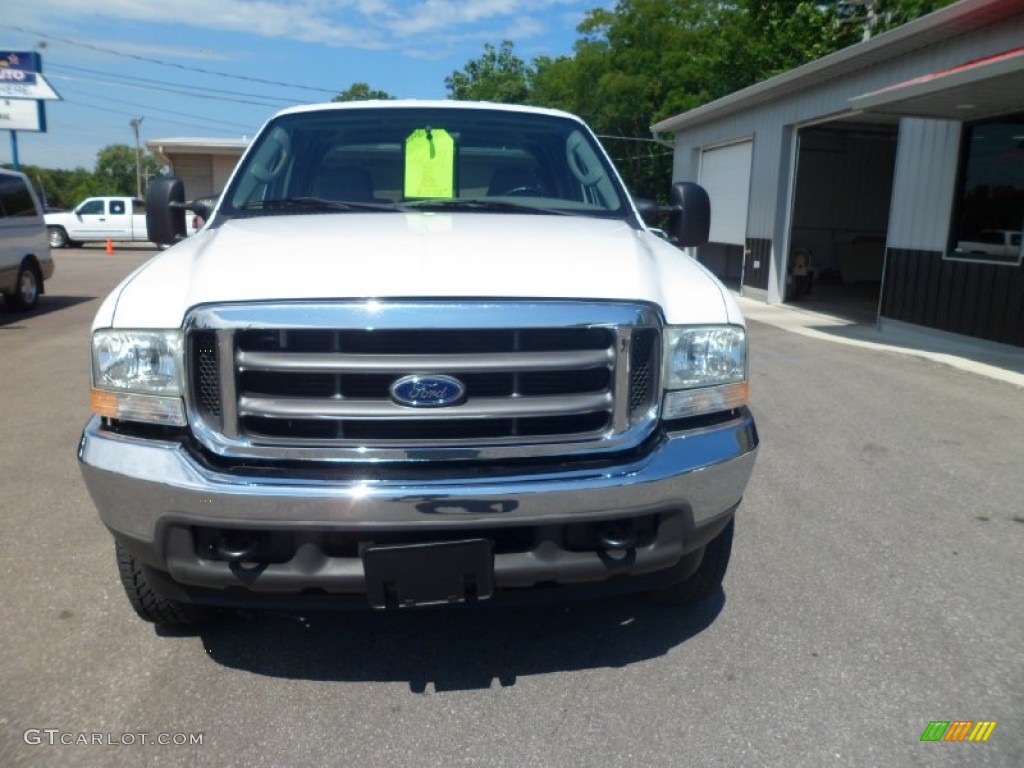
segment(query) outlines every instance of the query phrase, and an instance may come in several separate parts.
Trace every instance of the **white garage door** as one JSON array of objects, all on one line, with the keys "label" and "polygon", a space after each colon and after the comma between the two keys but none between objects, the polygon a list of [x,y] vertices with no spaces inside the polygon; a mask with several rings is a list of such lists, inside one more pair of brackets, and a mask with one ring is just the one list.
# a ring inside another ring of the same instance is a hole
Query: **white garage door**
[{"label": "white garage door", "polygon": [[699,182],[708,192],[711,202],[711,224],[709,241],[715,243],[745,245],[753,142],[745,141],[702,151]]}]

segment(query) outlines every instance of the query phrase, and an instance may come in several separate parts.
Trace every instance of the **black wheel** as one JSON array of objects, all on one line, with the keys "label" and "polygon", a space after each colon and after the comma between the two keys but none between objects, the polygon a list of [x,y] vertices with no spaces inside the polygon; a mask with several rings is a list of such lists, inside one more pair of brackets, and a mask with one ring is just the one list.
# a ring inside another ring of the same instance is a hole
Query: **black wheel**
[{"label": "black wheel", "polygon": [[693,603],[716,594],[720,588],[728,567],[732,546],[734,527],[734,518],[715,538],[706,545],[701,563],[696,572],[680,582],[666,586],[652,593],[651,597],[654,602],[669,605],[677,605]]},{"label": "black wheel", "polygon": [[149,583],[141,566],[132,555],[118,544],[115,544],[117,562],[122,585],[131,604],[138,616],[146,621],[162,626],[189,625],[199,623],[212,617],[212,611],[208,608],[180,602],[166,598]]},{"label": "black wheel", "polygon": [[61,227],[56,226],[48,228],[48,235],[50,247],[57,249],[65,247],[69,244],[69,239],[65,230]]},{"label": "black wheel", "polygon": [[41,290],[42,280],[37,266],[31,260],[25,260],[20,267],[13,292],[7,295],[8,302],[13,308],[21,310],[30,310],[37,304]]}]

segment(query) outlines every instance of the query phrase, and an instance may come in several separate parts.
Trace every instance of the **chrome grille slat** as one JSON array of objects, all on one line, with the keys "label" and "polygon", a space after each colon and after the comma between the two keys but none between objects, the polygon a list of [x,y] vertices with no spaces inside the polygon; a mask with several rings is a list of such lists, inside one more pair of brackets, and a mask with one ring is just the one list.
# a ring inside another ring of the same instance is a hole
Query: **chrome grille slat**
[{"label": "chrome grille slat", "polygon": [[499,372],[573,370],[610,365],[614,359],[612,349],[594,350],[496,353],[487,355],[463,354],[384,355],[325,353],[256,352],[239,350],[235,354],[236,367],[240,370],[288,371],[312,373],[406,373],[426,374],[450,371],[471,372]]},{"label": "chrome grille slat", "polygon": [[[192,428],[201,443],[223,456],[357,461],[565,456],[626,449],[648,436],[656,423],[661,390],[648,385],[657,370],[657,352],[662,319],[646,305],[610,302],[532,301],[424,301],[274,303],[225,305],[195,309],[186,322],[192,345],[216,335],[222,418],[214,419],[203,371],[195,370],[195,389],[188,394]],[[460,404],[432,408],[400,404],[390,393],[396,381],[410,375],[455,377],[465,386],[465,399]],[[650,341],[642,368],[634,368],[638,332]]]},{"label": "chrome grille slat", "polygon": [[224,435],[231,439],[235,439],[239,436],[237,410],[235,381],[233,333],[230,329],[218,329],[216,333],[220,371],[219,381],[221,394],[223,415],[221,428]]},{"label": "chrome grille slat", "polygon": [[584,413],[609,409],[613,401],[611,392],[604,392],[599,394],[539,397],[481,398],[456,406],[440,408],[413,408],[382,400],[356,400],[341,398],[273,398],[241,396],[238,402],[239,416],[252,416],[297,419],[388,419],[421,420],[485,418],[523,418]]},{"label": "chrome grille slat", "polygon": [[[426,449],[439,446],[459,447],[464,441],[460,439],[441,439],[437,438],[423,439],[400,438],[402,439],[382,439],[375,441],[375,445],[383,449],[412,449],[419,448]],[[261,446],[272,446],[280,448],[296,448],[296,438],[260,434],[259,441]],[[510,435],[505,437],[488,438],[488,446],[507,448],[522,447],[524,437],[518,435]],[[565,441],[564,436],[537,436],[531,438],[531,442],[540,445],[550,445],[555,449]],[[574,439],[597,441],[606,435],[606,430],[594,430],[574,434]],[[444,458],[457,458],[454,456],[447,456]],[[543,455],[539,451],[536,455]]]}]

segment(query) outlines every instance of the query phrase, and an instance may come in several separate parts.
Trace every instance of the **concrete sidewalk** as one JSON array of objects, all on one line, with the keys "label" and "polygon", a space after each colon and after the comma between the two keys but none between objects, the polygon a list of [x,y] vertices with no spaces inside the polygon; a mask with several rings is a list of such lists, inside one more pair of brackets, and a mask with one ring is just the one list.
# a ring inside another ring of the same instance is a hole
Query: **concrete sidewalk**
[{"label": "concrete sidewalk", "polygon": [[747,320],[759,322],[813,338],[871,349],[913,355],[1024,388],[1024,349],[922,328],[911,324],[882,319],[881,325],[858,323],[839,317],[782,304],[767,304],[733,293]]}]

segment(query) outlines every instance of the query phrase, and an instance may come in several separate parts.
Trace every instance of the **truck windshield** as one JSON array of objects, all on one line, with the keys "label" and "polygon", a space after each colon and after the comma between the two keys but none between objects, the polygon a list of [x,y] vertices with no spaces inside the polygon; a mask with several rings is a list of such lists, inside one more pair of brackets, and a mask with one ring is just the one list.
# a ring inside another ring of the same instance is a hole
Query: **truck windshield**
[{"label": "truck windshield", "polygon": [[361,107],[298,112],[279,116],[267,126],[246,155],[227,192],[220,213],[229,217],[321,213],[425,210],[576,215],[627,218],[633,215],[626,193],[606,157],[591,133],[576,120],[549,114],[491,109],[447,107]]}]

